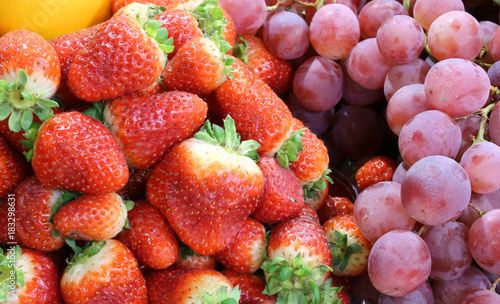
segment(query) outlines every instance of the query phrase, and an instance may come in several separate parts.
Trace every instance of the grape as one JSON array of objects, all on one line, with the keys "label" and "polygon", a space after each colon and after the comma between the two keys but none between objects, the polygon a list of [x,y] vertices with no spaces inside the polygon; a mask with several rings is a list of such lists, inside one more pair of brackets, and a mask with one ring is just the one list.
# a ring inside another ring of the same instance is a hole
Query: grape
[{"label": "grape", "polygon": [[458,304],[496,304],[500,303],[500,295],[492,291],[484,289],[475,289],[477,290],[472,290],[467,292],[463,295],[462,296],[457,303]]},{"label": "grape", "polygon": [[404,177],[405,176],[407,171],[409,168],[409,167],[403,160],[398,166],[395,171],[392,181],[397,183],[402,184]]},{"label": "grape", "polygon": [[500,60],[500,27],[497,27],[497,28],[493,33],[490,39],[490,48],[491,54],[495,62]]},{"label": "grape", "polygon": [[376,289],[382,293],[391,296],[405,296],[419,289],[426,281],[431,269],[431,259],[429,250],[426,244],[419,236],[412,232],[405,230],[395,230],[387,233],[380,237],[374,244],[370,253],[368,263],[368,273],[371,281]]},{"label": "grape", "polygon": [[418,0],[414,7],[413,12],[414,17],[421,25],[425,30],[429,29],[431,24],[436,18],[445,13],[452,11],[465,11],[464,5],[461,0]]},{"label": "grape", "polygon": [[498,24],[495,23],[491,21],[483,20],[484,21],[479,21],[479,23],[483,38],[483,47],[485,52],[484,54],[480,59],[484,62],[489,64],[493,64],[495,61],[491,53],[490,42],[491,42],[491,38],[494,32],[498,27]]},{"label": "grape", "polygon": [[469,13],[461,11],[451,11],[440,16],[432,23],[427,33],[428,39],[428,46],[432,55],[438,60],[442,60],[452,58],[460,58],[468,60],[472,60],[478,55],[482,48],[483,42],[483,36],[478,21]]},{"label": "grape", "polygon": [[293,84],[293,92],[302,105],[306,108],[315,111],[327,111],[333,108],[340,100],[342,96],[344,76],[341,67],[335,61],[319,56],[313,56],[300,65],[294,75]]},{"label": "grape", "polygon": [[487,73],[478,65],[470,61],[458,58],[442,60],[432,66],[427,75],[424,84],[428,101],[435,109],[440,110],[453,117],[462,117],[470,115],[481,108],[488,100],[490,92],[490,82]]},{"label": "grape", "polygon": [[500,274],[500,209],[495,209],[488,212],[475,221],[470,228],[469,237],[469,244],[472,255],[475,261],[486,271],[496,274]]},{"label": "grape", "polygon": [[220,5],[233,20],[237,36],[248,35],[255,33],[264,22],[266,13],[266,1],[262,0],[219,0]]},{"label": "grape", "polygon": [[468,270],[463,275],[456,279],[444,281],[434,281],[433,288],[436,304],[457,304],[457,302],[465,292],[476,289],[485,289],[490,288],[491,284],[487,277],[480,270],[473,266],[470,266]]},{"label": "grape", "polygon": [[424,83],[426,76],[431,67],[428,63],[418,57],[417,59],[405,64],[400,64],[392,66],[386,76],[384,83],[384,94],[388,102],[390,100],[396,91],[405,86],[411,84]]},{"label": "grape", "polygon": [[[472,192],[470,203],[478,208],[483,211],[489,211],[495,209],[500,209],[500,190],[494,192],[486,194],[480,194]],[[472,206],[468,206],[464,212],[459,216],[458,220],[463,223],[469,227],[471,227],[474,222],[479,218],[479,214]]]},{"label": "grape", "polygon": [[454,160],[444,156],[436,155],[423,158],[411,166],[407,172],[401,186],[401,201],[408,214],[421,223],[428,225],[440,225],[458,218],[468,205],[471,195],[470,181],[464,169]]},{"label": "grape", "polygon": [[488,128],[490,139],[491,137],[492,142],[498,145],[500,145],[500,103],[497,103],[494,107],[490,115]]},{"label": "grape", "polygon": [[393,297],[386,295],[382,294],[379,299],[378,304],[434,304],[434,297],[431,285],[426,281],[422,286],[415,291],[405,296],[399,297]]},{"label": "grape", "polygon": [[421,235],[422,238],[426,243],[430,251],[432,263],[431,272],[429,277],[438,280],[450,280],[455,279],[463,275],[470,266],[472,262],[472,256],[468,244],[468,239],[469,229],[465,224],[458,222],[449,222],[441,225],[428,226]]},{"label": "grape", "polygon": [[305,54],[309,46],[309,29],[305,20],[298,15],[294,13],[286,11],[281,11],[271,16],[268,21],[264,24],[263,33],[263,41],[269,51],[278,57],[287,60],[295,59]]},{"label": "grape", "polygon": [[461,130],[462,134],[462,140],[460,148],[455,159],[459,162],[461,159],[463,154],[473,143],[473,138],[477,137],[480,128],[481,116],[477,115],[473,115],[465,118],[456,119],[456,121]]},{"label": "grape", "polygon": [[342,60],[341,65],[344,75],[344,83],[342,99],[347,103],[352,105],[359,106],[365,106],[370,105],[380,100],[383,96],[383,89],[371,90],[367,89],[361,86],[352,79],[346,69],[346,60]]},{"label": "grape", "polygon": [[347,57],[352,49],[360,41],[360,32],[358,19],[354,13],[347,6],[340,4],[329,4],[320,8],[315,14],[310,24],[309,35],[311,44],[316,52],[320,55],[329,59],[335,60],[339,60]]},{"label": "grape", "polygon": [[331,108],[330,110],[326,111],[319,112],[310,110],[302,106],[293,93],[289,93],[285,101],[293,116],[298,119],[308,127],[310,131],[318,135],[326,131],[331,124],[335,113],[335,108]]},{"label": "grape", "polygon": [[487,73],[490,80],[491,85],[498,88],[500,85],[500,62],[495,62],[489,68]]},{"label": "grape", "polygon": [[401,64],[408,63],[418,58],[418,57],[423,50],[425,45],[425,35],[422,28],[418,22],[411,17],[404,15],[397,15],[389,18],[381,25],[377,33],[376,38],[377,44],[381,54],[388,60],[394,63]]},{"label": "grape", "polygon": [[348,57],[346,68],[351,78],[357,83],[366,89],[375,90],[383,88],[384,84],[385,78],[392,65],[392,64],[383,57],[380,52],[377,45],[376,38],[371,38],[362,41],[355,46]]},{"label": "grape", "polygon": [[356,199],[354,205],[353,213],[359,228],[362,233],[369,241],[374,242],[387,232],[394,230],[412,230],[415,224],[415,220],[408,215],[401,202],[401,184],[394,182],[379,182],[363,190]]},{"label": "grape", "polygon": [[387,107],[386,116],[387,122],[391,130],[397,135],[399,135],[402,128],[411,118],[420,113],[425,111],[432,110],[432,106],[428,103],[423,84],[410,84],[399,89],[392,97],[389,101]]},{"label": "grape", "polygon": [[402,158],[407,164],[412,165],[419,160],[427,156],[434,155],[441,155],[453,158],[457,155],[461,142],[461,131],[457,123],[449,115],[437,110],[428,110],[417,114],[408,120],[401,129],[399,133],[399,150]]},{"label": "grape", "polygon": [[[416,3],[417,0],[410,0],[409,3],[408,12],[411,17],[413,17],[413,13],[414,7]],[[396,0],[400,3],[404,5],[405,0]]]},{"label": "grape", "polygon": [[375,38],[378,30],[381,25],[385,21],[389,18],[396,15],[408,15],[407,11],[402,4],[396,1],[392,0],[374,0],[368,2],[359,12],[358,16],[359,26],[360,24],[361,37],[365,39],[370,38]]},{"label": "grape", "polygon": [[471,182],[472,191],[479,193],[488,193],[496,191],[500,189],[500,147],[492,142],[486,141],[475,143],[465,151],[461,159],[460,163],[467,173]]}]

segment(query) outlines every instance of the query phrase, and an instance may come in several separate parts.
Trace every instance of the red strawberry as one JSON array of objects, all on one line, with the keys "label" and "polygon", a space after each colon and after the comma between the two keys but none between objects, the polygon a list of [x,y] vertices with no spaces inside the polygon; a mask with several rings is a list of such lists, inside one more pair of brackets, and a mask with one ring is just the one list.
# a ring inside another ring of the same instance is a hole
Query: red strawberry
[{"label": "red strawberry", "polygon": [[179,245],[174,232],[163,215],[158,210],[145,200],[138,200],[135,204],[132,210],[128,211],[128,219],[130,227],[125,229],[118,235],[118,239],[131,249],[138,262],[150,268],[157,269],[163,269],[175,263],[179,252]]},{"label": "red strawberry", "polygon": [[147,304],[147,297],[146,282],[140,270],[137,261],[130,250],[122,243],[117,240],[112,239],[95,243],[89,243],[78,251],[71,259],[62,276],[60,285],[61,293],[66,304],[81,303],[118,303]]},{"label": "red strawberry", "polygon": [[181,8],[185,6],[190,7],[199,4],[202,0],[112,0],[112,9],[113,13],[115,13],[122,8],[134,2],[145,4],[153,4],[159,6],[164,6],[168,8],[166,9]]},{"label": "red strawberry", "polygon": [[346,214],[341,216],[337,216],[330,219],[323,224],[323,228],[330,244],[332,253],[332,271],[335,275],[342,276],[357,276],[366,271],[368,266],[368,257],[373,244],[363,236],[356,223],[354,215]]},{"label": "red strawberry", "polygon": [[35,173],[41,182],[56,189],[72,190],[89,194],[110,193],[122,188],[127,182],[129,173],[125,158],[118,144],[112,134],[103,124],[87,115],[77,112],[65,112],[54,116],[42,124],[38,131],[33,152],[32,165]]},{"label": "red strawberry", "polygon": [[131,170],[127,184],[123,188],[119,189],[116,193],[126,200],[136,201],[142,199],[146,198],[146,183],[150,176],[152,171],[152,167],[147,169],[139,170]]},{"label": "red strawberry", "polygon": [[254,273],[259,269],[265,257],[266,245],[267,245],[266,234],[266,230],[262,223],[249,217],[243,224],[239,232],[230,244],[220,251],[216,252],[213,256],[226,268],[241,273]]},{"label": "red strawberry", "polygon": [[276,296],[272,296],[266,295],[262,293],[264,290],[266,285],[266,281],[258,275],[251,273],[239,273],[235,271],[229,270],[224,270],[220,272],[235,286],[238,286],[241,292],[239,304],[271,304],[276,303]]},{"label": "red strawberry", "polygon": [[9,143],[6,138],[1,135],[0,136],[0,198],[6,198],[11,190],[19,183],[24,180],[27,176],[31,174],[31,169],[29,164],[26,160],[26,158]]},{"label": "red strawberry", "polygon": [[289,169],[284,168],[280,166],[274,157],[264,156],[259,160],[258,164],[264,175],[264,191],[258,206],[252,214],[254,218],[264,223],[272,223],[284,220],[296,215],[301,211],[304,203],[304,192],[300,183],[294,172]]},{"label": "red strawberry", "polygon": [[154,169],[147,183],[147,199],[164,214],[181,241],[190,247],[197,253],[201,255],[206,255],[214,253],[224,248],[234,239],[245,220],[253,211],[258,203],[263,190],[263,174],[253,159],[245,155],[251,154],[255,157],[255,150],[258,145],[255,141],[246,141],[241,143],[236,133],[233,120],[228,118],[224,121],[225,129],[207,122],[200,132],[196,133],[194,138],[187,139],[172,148]]},{"label": "red strawberry", "polygon": [[59,59],[54,49],[43,37],[36,33],[24,30],[18,30],[7,33],[0,38],[0,101],[2,105],[0,109],[0,121],[9,117],[9,126],[12,131],[17,132],[28,129],[31,125],[33,118],[33,114],[37,115],[42,121],[52,115],[51,107],[59,106],[55,101],[49,100],[55,93],[59,85],[61,76]]},{"label": "red strawberry", "polygon": [[18,244],[18,239],[16,233],[16,204],[16,196],[12,193],[6,198],[0,200],[0,243],[6,245],[14,245]]},{"label": "red strawberry", "polygon": [[200,255],[196,253],[188,246],[180,242],[179,250],[180,248],[179,253],[176,261],[174,265],[177,267],[197,268],[216,269],[219,264],[213,255]]},{"label": "red strawberry", "polygon": [[119,11],[109,20],[102,24],[84,49],[79,52],[70,65],[68,79],[71,90],[78,98],[89,101],[98,101],[114,98],[146,88],[153,84],[160,76],[166,62],[165,52],[171,51],[171,41],[167,40],[168,33],[164,30],[158,30],[162,23],[149,19],[159,13],[158,8],[144,4],[134,3],[123,8]]},{"label": "red strawberry", "polygon": [[326,187],[322,190],[316,190],[317,196],[315,194],[314,197],[306,197],[305,199],[305,203],[309,204],[314,210],[319,211],[325,203],[329,195],[329,192],[330,188],[329,183],[327,179],[323,178],[324,186]]},{"label": "red strawberry", "polygon": [[161,160],[168,150],[181,141],[190,137],[201,127],[205,120],[207,113],[207,105],[203,100],[194,94],[178,91],[173,91],[151,96],[138,96],[130,95],[117,98],[106,103],[104,111],[104,120],[115,136],[127,160],[129,166],[136,169],[143,169],[151,167]]},{"label": "red strawberry", "polygon": [[[16,233],[19,240],[23,245],[33,249],[46,252],[56,250],[60,248],[65,244],[63,236],[59,235],[55,236],[53,230],[52,218],[54,214],[54,207],[62,203],[67,195],[60,191],[44,185],[34,176],[30,176],[15,188],[16,207],[17,215]],[[73,196],[69,194],[70,197],[75,197]]]},{"label": "red strawberry", "polygon": [[357,170],[355,179],[359,190],[363,190],[369,186],[382,181],[392,181],[393,176],[396,169],[398,165],[395,160],[385,156],[375,156],[367,161]]},{"label": "red strawberry", "polygon": [[323,206],[317,210],[318,216],[322,225],[329,219],[337,216],[341,216],[345,214],[353,215],[353,211],[354,205],[349,198],[336,196],[328,196]]},{"label": "red strawberry", "polygon": [[54,228],[64,236],[72,239],[90,241],[100,241],[110,239],[118,235],[126,223],[127,217],[127,208],[121,197],[114,193],[95,195],[84,195],[62,206],[55,214],[53,218]]},{"label": "red strawberry", "polygon": [[245,35],[238,38],[238,44],[234,47],[233,54],[242,60],[249,69],[270,86],[273,91],[278,94],[284,94],[289,92],[291,88],[293,79],[293,69],[291,63],[275,56],[268,50],[261,39],[253,35]]}]

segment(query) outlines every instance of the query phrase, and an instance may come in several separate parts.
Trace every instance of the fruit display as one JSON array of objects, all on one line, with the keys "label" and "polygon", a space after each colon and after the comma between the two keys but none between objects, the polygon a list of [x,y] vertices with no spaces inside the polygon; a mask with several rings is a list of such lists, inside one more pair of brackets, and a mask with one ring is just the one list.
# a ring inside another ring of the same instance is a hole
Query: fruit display
[{"label": "fruit display", "polygon": [[0,234],[0,303],[71,304],[75,303],[298,304],[445,304],[500,304],[500,5],[498,0],[82,0],[34,1],[28,8],[19,1],[0,1]]}]

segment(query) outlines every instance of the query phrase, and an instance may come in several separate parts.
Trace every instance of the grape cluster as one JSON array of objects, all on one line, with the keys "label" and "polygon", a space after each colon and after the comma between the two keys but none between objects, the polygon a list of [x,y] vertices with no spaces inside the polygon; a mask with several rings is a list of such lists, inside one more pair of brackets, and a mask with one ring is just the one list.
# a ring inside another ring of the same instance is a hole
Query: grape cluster
[{"label": "grape cluster", "polygon": [[351,175],[352,169],[370,156],[384,154],[401,161],[392,181],[380,182],[362,191],[355,201],[354,215],[362,233],[373,245],[369,259],[368,273],[357,281],[365,291],[353,296],[355,301],[370,303],[500,303],[500,295],[490,290],[492,283],[500,274],[500,124],[500,47],[499,3],[487,0],[219,0],[235,21],[237,35],[254,34],[261,37],[267,49],[276,56],[292,63],[295,72],[291,91],[283,96],[291,111],[323,139],[329,150],[331,165]]}]

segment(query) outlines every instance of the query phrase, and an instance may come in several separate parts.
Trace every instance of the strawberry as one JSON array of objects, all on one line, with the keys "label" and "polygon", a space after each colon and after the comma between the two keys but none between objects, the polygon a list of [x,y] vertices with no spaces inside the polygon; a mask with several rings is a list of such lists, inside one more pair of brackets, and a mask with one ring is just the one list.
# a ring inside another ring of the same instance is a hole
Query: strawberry
[{"label": "strawberry", "polygon": [[131,249],[139,263],[153,269],[163,269],[175,263],[179,252],[179,245],[174,232],[162,214],[146,200],[140,200],[135,202],[134,208],[128,212],[128,219],[130,228],[125,229],[118,235],[118,239]]},{"label": "strawberry", "polygon": [[53,47],[39,34],[25,30],[16,30],[8,33],[0,38],[0,122],[8,118],[9,128],[15,132],[28,129],[31,125],[34,114],[43,121],[52,115],[51,107],[58,107],[57,102],[49,100],[55,93],[59,85],[61,76],[59,59]]},{"label": "strawberry", "polygon": [[357,171],[355,177],[357,185],[360,191],[378,182],[385,181],[392,181],[392,178],[398,165],[395,160],[385,156],[375,156],[364,163]]},{"label": "strawberry", "polygon": [[0,262],[2,266],[2,271],[0,285],[0,302],[9,304],[12,303],[20,303],[61,304],[63,303],[59,287],[59,282],[60,276],[57,268],[54,262],[44,254],[36,250],[14,246],[4,255],[0,248]]},{"label": "strawberry", "polygon": [[297,215],[301,210],[304,203],[304,192],[300,183],[294,172],[289,169],[284,168],[280,166],[275,158],[270,156],[264,156],[259,160],[258,164],[264,175],[264,190],[259,203],[252,215],[254,218],[264,223],[272,223],[284,220],[290,217]]},{"label": "strawberry", "polygon": [[4,136],[0,135],[0,198],[6,198],[11,190],[19,183],[31,174],[31,168],[25,157],[10,144]]},{"label": "strawberry", "polygon": [[104,110],[104,121],[113,133],[127,160],[128,165],[135,169],[145,169],[151,167],[161,160],[168,150],[181,141],[190,137],[201,127],[205,120],[207,113],[207,104],[195,94],[178,91],[172,91],[152,96],[140,96],[128,95],[114,99],[106,103]]},{"label": "strawberry", "polygon": [[213,254],[213,256],[226,268],[241,273],[254,273],[259,269],[265,257],[266,245],[267,245],[266,234],[266,230],[262,223],[252,218],[248,218],[243,224],[237,235],[230,244],[223,249]]},{"label": "strawberry", "polygon": [[127,207],[120,196],[115,193],[97,195],[84,195],[66,204],[58,209],[53,218],[54,228],[61,234],[66,237],[78,240],[93,241],[100,241],[113,238],[121,231],[125,224],[127,219]]},{"label": "strawberry", "polygon": [[233,49],[233,55],[243,61],[248,68],[267,84],[277,94],[284,94],[289,92],[292,86],[293,76],[293,69],[291,63],[287,61],[277,57],[268,50],[261,39],[253,35],[244,35],[238,38],[237,43]]},{"label": "strawberry", "polygon": [[314,210],[319,211],[324,205],[329,195],[329,192],[330,188],[328,180],[324,177],[323,180],[325,188],[322,190],[317,189],[316,194],[318,194],[313,196],[315,197],[306,197],[305,199],[305,203],[309,204]]},{"label": "strawberry", "polygon": [[115,192],[126,200],[136,201],[142,199],[146,198],[146,183],[149,178],[152,171],[152,168],[141,170],[137,170],[131,169],[129,177],[127,184],[122,188]]},{"label": "strawberry", "polygon": [[213,255],[200,255],[196,253],[188,246],[180,242],[179,249],[179,253],[176,261],[174,265],[177,267],[197,268],[216,269],[219,264]]},{"label": "strawberry", "polygon": [[329,219],[337,216],[341,216],[347,214],[353,215],[353,211],[354,205],[350,199],[346,197],[332,196],[328,196],[323,206],[317,210],[318,216],[322,225]]},{"label": "strawberry", "polygon": [[52,117],[40,126],[33,150],[32,165],[35,173],[41,182],[56,189],[71,190],[89,194],[99,194],[113,192],[123,187],[127,182],[129,173],[125,158],[118,144],[112,134],[103,124],[89,116],[78,112],[65,112]]},{"label": "strawberry", "polygon": [[60,289],[65,304],[82,303],[118,303],[147,304],[147,297],[146,282],[139,268],[137,261],[130,250],[122,243],[117,240],[111,239],[109,240],[92,243],[87,243],[83,248],[75,247],[76,251],[62,275],[60,283]]},{"label": "strawberry", "polygon": [[168,9],[190,7],[199,4],[202,0],[112,0],[112,12],[115,13],[124,7],[134,2],[145,4],[153,4],[157,6],[164,6]]},{"label": "strawberry", "polygon": [[144,4],[134,3],[120,9],[111,19],[101,25],[89,42],[76,56],[69,67],[68,82],[72,92],[79,98],[88,101],[98,101],[114,98],[147,88],[155,82],[161,75],[166,63],[166,54],[172,50],[172,41],[167,39],[169,33],[164,29],[160,29],[161,22],[150,19],[160,12],[158,7]]},{"label": "strawberry", "polygon": [[271,296],[263,294],[266,284],[265,280],[261,277],[255,274],[251,273],[239,273],[235,271],[229,270],[222,270],[221,272],[234,286],[238,286],[241,292],[239,304],[271,304],[276,303],[276,296]]},{"label": "strawberry", "polygon": [[147,283],[149,304],[172,303],[178,304],[201,303],[238,303],[240,296],[240,289],[234,287],[228,279],[218,271],[210,269],[188,268],[182,268],[172,267],[167,269],[154,272],[147,276]]},{"label": "strawberry", "polygon": [[6,245],[14,245],[18,244],[18,239],[16,233],[16,204],[16,199],[14,194],[12,193],[4,199],[0,199],[0,243]]},{"label": "strawberry", "polygon": [[342,276],[357,276],[366,271],[368,266],[368,258],[372,245],[362,234],[358,227],[353,215],[347,214],[334,217],[330,219],[323,224],[323,228],[330,244],[332,255],[332,271],[335,275]]},{"label": "strawberry", "polygon": [[192,138],[186,139],[172,148],[154,169],[147,183],[146,195],[148,200],[164,214],[181,241],[190,247],[197,253],[201,255],[208,255],[219,251],[228,245],[233,240],[246,219],[253,211],[258,203],[263,190],[264,179],[262,172],[253,159],[245,155],[256,156],[255,150],[259,145],[254,141],[247,141],[240,143],[240,139],[236,132],[233,120],[229,116],[224,122],[225,129],[207,121],[204,127]]}]

